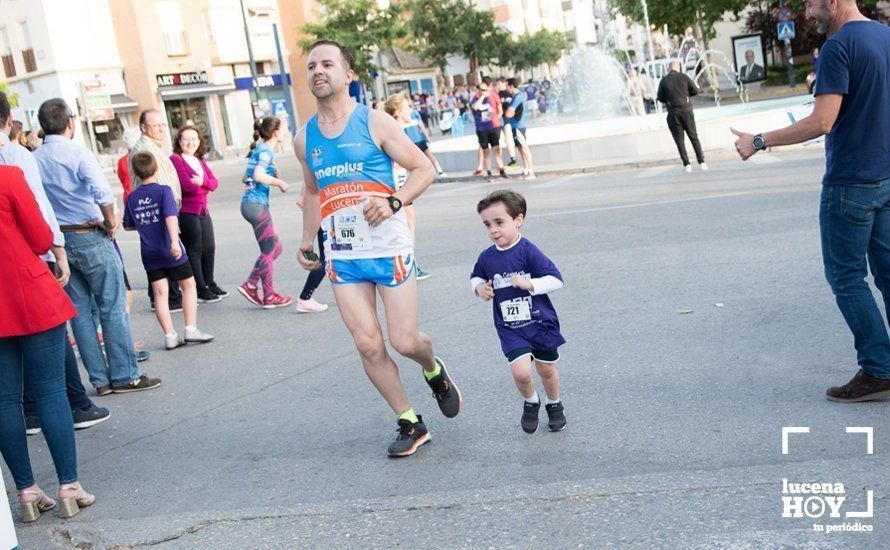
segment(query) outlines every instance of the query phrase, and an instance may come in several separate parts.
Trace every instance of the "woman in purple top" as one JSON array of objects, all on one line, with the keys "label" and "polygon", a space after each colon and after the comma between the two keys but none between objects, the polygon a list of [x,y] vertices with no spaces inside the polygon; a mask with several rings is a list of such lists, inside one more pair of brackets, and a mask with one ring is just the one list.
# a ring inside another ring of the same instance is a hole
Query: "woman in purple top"
[{"label": "woman in purple top", "polygon": [[212,221],[208,207],[208,195],[218,188],[219,182],[203,159],[206,149],[205,140],[196,127],[186,126],[180,129],[174,141],[174,154],[170,157],[178,175],[182,192],[182,202],[180,210],[179,222],[182,240],[194,273],[198,289],[198,297],[201,302],[216,302],[229,294],[218,286],[214,278],[215,240]]}]

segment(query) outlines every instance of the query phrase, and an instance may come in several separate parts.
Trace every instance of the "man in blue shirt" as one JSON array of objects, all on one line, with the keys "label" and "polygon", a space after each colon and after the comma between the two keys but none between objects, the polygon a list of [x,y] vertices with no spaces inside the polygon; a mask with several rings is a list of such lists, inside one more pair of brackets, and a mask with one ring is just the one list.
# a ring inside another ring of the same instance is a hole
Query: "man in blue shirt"
[{"label": "man in blue shirt", "polygon": [[[75,117],[62,99],[50,99],[42,104],[38,112],[39,122],[46,135],[43,145],[35,154],[45,189],[65,238],[65,245],[71,269],[70,281],[65,289],[78,311],[78,316],[70,322],[91,382],[99,395],[147,390],[158,387],[162,381],[139,374],[136,366],[137,358],[131,333],[130,319],[127,313],[122,263],[112,244],[112,237],[117,227],[113,196],[106,177],[92,153],[72,140],[75,130]],[[101,351],[92,310],[93,301],[97,305],[104,338],[106,357]]]},{"label": "man in blue shirt", "polygon": [[[53,233],[53,245],[48,253],[41,256],[51,267],[60,285],[67,286],[71,274],[64,245],[65,240],[45,192],[36,160],[29,150],[9,139],[12,123],[10,104],[6,95],[0,92],[0,164],[19,167],[23,172],[27,182],[37,201],[43,216]],[[70,343],[66,341],[65,358],[66,356],[65,370],[67,395],[76,428],[86,428],[105,420],[111,415],[107,409],[95,406],[89,399],[83,386],[74,351]],[[41,432],[36,397],[27,379],[26,379],[23,394],[23,406],[28,434],[32,435]]]},{"label": "man in blue shirt", "polygon": [[827,399],[847,403],[890,397],[890,336],[866,280],[869,265],[887,307],[890,311],[890,210],[890,28],[863,16],[853,0],[818,1],[807,0],[807,15],[818,23],[819,31],[831,34],[821,51],[814,109],[812,115],[787,128],[754,136],[733,130],[738,137],[736,147],[743,161],[765,147],[801,143],[826,134],[826,170],[823,181],[820,211],[820,225],[825,273],[840,309],[853,334],[860,370],[847,385],[827,389]]}]

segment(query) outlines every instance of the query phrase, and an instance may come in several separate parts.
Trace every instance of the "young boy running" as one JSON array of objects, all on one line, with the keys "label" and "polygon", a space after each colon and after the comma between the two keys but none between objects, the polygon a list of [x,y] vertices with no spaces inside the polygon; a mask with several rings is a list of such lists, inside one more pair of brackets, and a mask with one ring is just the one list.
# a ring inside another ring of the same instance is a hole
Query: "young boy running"
[{"label": "young boy running", "polygon": [[521,421],[522,430],[530,434],[537,431],[540,403],[532,373],[533,361],[542,381],[547,396],[546,409],[549,419],[549,430],[555,432],[565,430],[566,422],[562,403],[559,398],[559,376],[555,364],[559,358],[558,347],[565,343],[556,312],[547,294],[563,287],[562,277],[556,266],[533,244],[522,236],[519,231],[525,219],[527,208],[525,199],[519,194],[512,191],[501,190],[493,192],[479,202],[477,208],[493,245],[481,253],[471,275],[471,285],[475,293],[485,301],[493,301],[494,322],[505,355],[510,365],[515,384],[525,400]]},{"label": "young boy running", "polygon": [[[139,152],[132,156],[131,163],[134,172],[143,184],[130,194],[126,201],[123,223],[125,230],[138,231],[141,243],[141,259],[155,296],[155,310],[156,316],[165,334],[165,346],[168,351],[189,343],[207,343],[213,340],[214,336],[201,332],[197,327],[197,287],[188,258],[178,236],[178,208],[172,190],[157,183],[158,167],[153,156],[146,152]],[[185,321],[185,339],[181,340],[175,329],[168,305],[168,277],[178,282],[183,294],[183,309]]]}]

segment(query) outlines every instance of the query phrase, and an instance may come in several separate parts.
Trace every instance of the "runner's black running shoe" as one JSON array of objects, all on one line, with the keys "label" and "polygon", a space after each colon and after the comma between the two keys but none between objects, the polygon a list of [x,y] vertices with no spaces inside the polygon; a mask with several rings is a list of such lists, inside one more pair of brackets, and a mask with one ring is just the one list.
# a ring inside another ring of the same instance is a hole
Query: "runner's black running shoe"
[{"label": "runner's black running shoe", "polygon": [[437,356],[436,361],[441,369],[440,373],[432,379],[427,381],[432,390],[433,394],[437,401],[442,414],[448,418],[452,418],[458,415],[462,406],[462,397],[458,388],[448,374],[444,364]]},{"label": "runner's black running shoe", "polygon": [[549,430],[552,432],[558,432],[564,430],[566,426],[566,420],[562,403],[561,401],[554,404],[550,404],[544,405],[549,418]]},{"label": "runner's black running shoe", "polygon": [[540,402],[536,403],[531,403],[525,400],[523,408],[523,413],[521,419],[521,425],[523,430],[527,433],[532,434],[536,432],[538,428],[539,418]]},{"label": "runner's black running shoe", "polygon": [[389,446],[387,453],[389,457],[405,457],[414,454],[419,447],[432,440],[425,426],[422,421],[422,416],[418,415],[418,423],[412,423],[408,420],[399,418],[398,423],[399,426],[397,439]]}]

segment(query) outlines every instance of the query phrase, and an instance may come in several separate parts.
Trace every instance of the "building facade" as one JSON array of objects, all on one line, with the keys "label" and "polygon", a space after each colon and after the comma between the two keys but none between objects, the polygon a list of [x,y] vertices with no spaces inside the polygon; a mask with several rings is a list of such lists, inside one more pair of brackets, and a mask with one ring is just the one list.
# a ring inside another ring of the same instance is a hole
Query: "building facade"
[{"label": "building facade", "polygon": [[[112,151],[120,146],[122,130],[133,122],[133,113],[139,107],[127,94],[122,61],[116,44],[114,26],[107,0],[0,0],[0,46],[3,68],[0,78],[18,99],[18,106],[13,109],[13,116],[28,129],[37,128],[37,110],[42,102],[51,98],[63,98],[77,114],[81,131],[75,133],[75,139],[82,144],[94,144],[99,152]],[[83,86],[100,82],[104,92],[111,97],[113,107],[112,118],[94,123],[92,138],[86,125]]]}]

